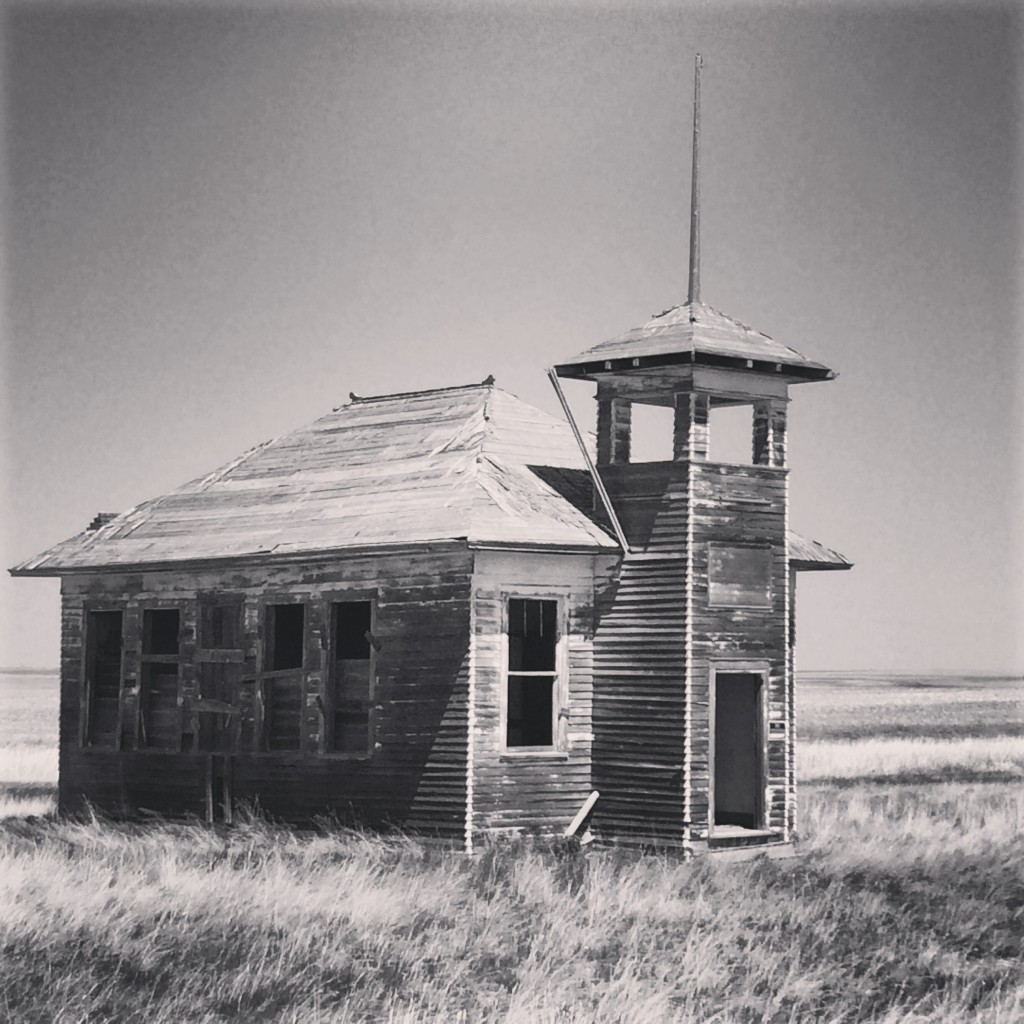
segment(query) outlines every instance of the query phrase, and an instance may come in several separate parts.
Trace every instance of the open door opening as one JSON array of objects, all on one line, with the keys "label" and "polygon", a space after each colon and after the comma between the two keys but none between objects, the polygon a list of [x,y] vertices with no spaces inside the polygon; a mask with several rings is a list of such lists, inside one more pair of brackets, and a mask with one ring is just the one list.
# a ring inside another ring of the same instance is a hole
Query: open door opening
[{"label": "open door opening", "polygon": [[761,724],[761,697],[763,682],[762,675],[755,673],[720,673],[715,674],[714,781],[714,826],[734,826],[746,829],[760,829],[763,824],[762,799],[763,785],[763,740]]}]

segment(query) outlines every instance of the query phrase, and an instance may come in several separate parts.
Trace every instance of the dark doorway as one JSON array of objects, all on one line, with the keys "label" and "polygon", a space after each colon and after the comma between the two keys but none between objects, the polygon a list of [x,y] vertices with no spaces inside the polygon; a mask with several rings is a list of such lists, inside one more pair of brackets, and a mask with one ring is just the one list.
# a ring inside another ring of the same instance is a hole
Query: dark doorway
[{"label": "dark doorway", "polygon": [[762,755],[762,738],[760,706],[763,681],[761,674],[717,672],[715,676],[714,783],[714,824],[738,826],[753,829],[761,827]]}]

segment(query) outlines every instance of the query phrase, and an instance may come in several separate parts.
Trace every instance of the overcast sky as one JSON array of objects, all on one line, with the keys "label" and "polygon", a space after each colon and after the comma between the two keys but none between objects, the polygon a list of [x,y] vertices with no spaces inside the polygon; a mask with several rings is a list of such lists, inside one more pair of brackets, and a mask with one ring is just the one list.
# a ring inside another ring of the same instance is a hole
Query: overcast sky
[{"label": "overcast sky", "polygon": [[[692,54],[703,52],[703,297],[710,304],[840,371],[836,382],[796,386],[790,411],[791,524],[854,560],[852,573],[803,574],[798,587],[798,667],[906,670],[1020,670],[1024,665],[1020,313],[1021,19],[994,5],[519,4],[156,6],[59,8],[40,3],[8,8],[4,27],[5,501],[4,567],[80,531],[98,510],[120,511],[206,472],[252,445],[321,415],[355,391],[361,395],[479,381],[489,374],[524,400],[558,412],[543,368],[685,299]],[[57,581],[2,579],[0,665],[57,665],[60,646]],[[571,385],[579,418],[592,423],[591,387]]]}]

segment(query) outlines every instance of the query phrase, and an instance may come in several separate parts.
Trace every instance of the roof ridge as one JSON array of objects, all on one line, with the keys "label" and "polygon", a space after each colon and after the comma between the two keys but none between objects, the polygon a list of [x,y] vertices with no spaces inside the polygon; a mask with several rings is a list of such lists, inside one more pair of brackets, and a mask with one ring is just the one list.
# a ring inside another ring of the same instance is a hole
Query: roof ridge
[{"label": "roof ridge", "polygon": [[463,385],[454,385],[436,388],[429,388],[412,391],[369,396],[360,396],[350,391],[349,402],[337,407],[332,411],[337,411],[349,405],[360,404],[396,399],[416,397],[454,391],[465,391],[484,388],[496,388],[494,376],[490,375],[481,382]]}]

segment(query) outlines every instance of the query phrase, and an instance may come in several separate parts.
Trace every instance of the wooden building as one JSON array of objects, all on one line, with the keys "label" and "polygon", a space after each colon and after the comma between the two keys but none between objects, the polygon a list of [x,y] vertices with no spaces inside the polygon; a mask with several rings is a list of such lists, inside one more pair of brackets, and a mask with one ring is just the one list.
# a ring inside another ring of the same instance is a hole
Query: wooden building
[{"label": "wooden building", "polygon": [[[470,850],[486,836],[561,833],[594,789],[600,792],[589,823],[597,838],[695,849],[790,842],[795,828],[793,643],[796,572],[849,568],[841,555],[789,531],[785,417],[791,384],[831,378],[829,369],[701,303],[692,250],[690,299],[633,331],[560,363],[551,376],[596,382],[596,466],[574,423],[540,412],[487,381],[482,384],[353,400],[303,428],[256,447],[222,468],[117,516],[98,515],[85,531],[10,570],[16,575],[62,578],[59,808],[73,813],[87,802],[114,813],[158,812],[229,819],[242,802],[298,824],[324,814],[450,838]],[[630,461],[631,410],[645,404],[673,409],[673,458],[651,464]],[[712,461],[708,443],[717,408],[749,407],[752,453],[746,465]]]}]

